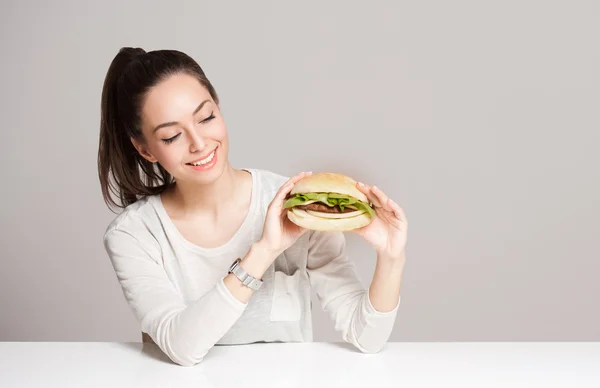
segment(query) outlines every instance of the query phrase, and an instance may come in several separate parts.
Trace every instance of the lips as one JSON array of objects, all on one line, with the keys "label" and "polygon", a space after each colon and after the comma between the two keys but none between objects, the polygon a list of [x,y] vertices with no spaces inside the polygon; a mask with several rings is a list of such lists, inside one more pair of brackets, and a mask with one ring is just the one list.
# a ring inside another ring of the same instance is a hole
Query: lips
[{"label": "lips", "polygon": [[191,162],[185,163],[188,165],[192,165],[208,158],[216,151],[218,147],[217,147],[214,149],[206,155],[195,160]]}]

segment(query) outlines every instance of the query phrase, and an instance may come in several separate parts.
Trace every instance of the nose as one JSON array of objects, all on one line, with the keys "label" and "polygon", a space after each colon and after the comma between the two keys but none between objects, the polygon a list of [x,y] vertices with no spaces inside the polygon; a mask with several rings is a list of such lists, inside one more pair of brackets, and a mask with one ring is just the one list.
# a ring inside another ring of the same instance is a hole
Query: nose
[{"label": "nose", "polygon": [[205,141],[202,137],[193,131],[190,131],[190,137],[191,141],[190,146],[190,152],[192,153],[203,150],[206,146],[206,142]]}]

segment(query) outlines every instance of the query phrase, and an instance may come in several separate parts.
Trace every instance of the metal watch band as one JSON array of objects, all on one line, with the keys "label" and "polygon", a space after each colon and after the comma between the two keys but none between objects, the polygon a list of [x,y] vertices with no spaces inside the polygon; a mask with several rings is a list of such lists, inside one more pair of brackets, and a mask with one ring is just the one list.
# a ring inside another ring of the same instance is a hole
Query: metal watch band
[{"label": "metal watch band", "polygon": [[229,272],[234,274],[244,285],[254,290],[258,290],[262,286],[263,282],[249,274],[240,266],[241,259],[239,257],[231,266]]}]

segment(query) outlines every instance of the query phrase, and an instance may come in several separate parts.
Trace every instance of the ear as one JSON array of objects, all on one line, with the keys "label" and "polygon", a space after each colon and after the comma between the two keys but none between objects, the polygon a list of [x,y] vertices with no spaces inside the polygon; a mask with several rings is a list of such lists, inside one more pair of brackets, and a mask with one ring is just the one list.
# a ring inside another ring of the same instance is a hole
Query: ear
[{"label": "ear", "polygon": [[132,137],[130,139],[133,145],[136,149],[140,155],[150,162],[153,163],[157,162],[157,159],[147,150],[145,146]]}]

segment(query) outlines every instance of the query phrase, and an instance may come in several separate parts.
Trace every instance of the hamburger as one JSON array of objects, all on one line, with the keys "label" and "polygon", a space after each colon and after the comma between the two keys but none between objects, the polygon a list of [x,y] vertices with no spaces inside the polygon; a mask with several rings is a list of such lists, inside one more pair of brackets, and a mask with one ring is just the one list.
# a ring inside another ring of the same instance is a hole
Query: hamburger
[{"label": "hamburger", "polygon": [[375,212],[369,203],[368,198],[356,187],[357,181],[343,174],[331,173],[316,173],[303,178],[296,183],[285,200],[283,208],[287,210],[287,217],[296,225],[309,229],[323,231],[347,231],[363,227],[369,224],[375,216]]}]

